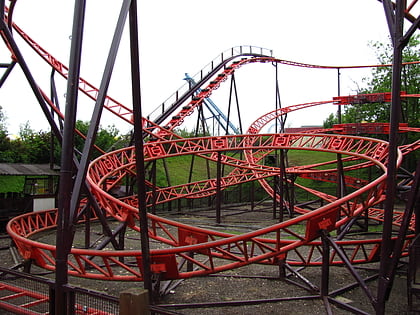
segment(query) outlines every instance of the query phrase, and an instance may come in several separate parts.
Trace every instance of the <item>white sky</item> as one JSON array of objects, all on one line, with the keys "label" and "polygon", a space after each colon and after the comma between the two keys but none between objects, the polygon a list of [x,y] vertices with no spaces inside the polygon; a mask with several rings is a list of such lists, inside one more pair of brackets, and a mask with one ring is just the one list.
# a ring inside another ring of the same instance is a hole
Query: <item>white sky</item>
[{"label": "white sky", "polygon": [[[339,66],[376,64],[376,58],[373,50],[367,46],[369,41],[387,41],[389,33],[382,5],[378,0],[304,0],[296,1],[274,0],[249,1],[227,0],[200,1],[194,0],[154,0],[150,1],[138,1],[141,58],[140,62],[143,114],[147,115],[182,85],[185,73],[194,74],[222,52],[234,46],[251,45],[272,49],[275,57],[288,60],[313,64]],[[14,22],[47,51],[63,63],[68,65],[74,1],[62,0],[18,0],[15,10]],[[81,77],[99,87],[111,39],[122,1],[116,0],[89,0],[87,9]],[[306,102],[328,100],[337,95],[337,73],[333,70],[316,70],[279,66],[280,97],[283,106],[293,105]],[[258,117],[275,108],[274,79],[274,67],[269,64],[253,64],[239,69],[235,75],[244,127]],[[20,125],[28,121],[34,130],[48,130],[48,125],[18,65],[0,91],[0,103],[7,117],[8,129],[11,134],[18,133]],[[128,41],[128,29],[126,30],[108,94],[131,108]],[[336,110],[333,104],[292,114],[288,117],[287,126],[315,125],[321,124],[328,114]],[[50,69],[19,40],[19,45],[33,74],[41,87],[49,94]],[[354,93],[363,76],[369,75],[370,71],[362,70],[342,70],[341,81],[341,95]],[[80,96],[79,106],[79,119],[89,120],[94,102]],[[228,101],[229,80],[224,87],[213,93],[212,98],[219,107],[224,108]],[[123,133],[130,128],[111,115],[104,114],[102,125],[115,124]],[[56,76],[56,82],[59,87],[60,106],[64,108],[66,83],[60,76]],[[9,62],[9,55],[4,45],[0,43],[0,62]]]}]

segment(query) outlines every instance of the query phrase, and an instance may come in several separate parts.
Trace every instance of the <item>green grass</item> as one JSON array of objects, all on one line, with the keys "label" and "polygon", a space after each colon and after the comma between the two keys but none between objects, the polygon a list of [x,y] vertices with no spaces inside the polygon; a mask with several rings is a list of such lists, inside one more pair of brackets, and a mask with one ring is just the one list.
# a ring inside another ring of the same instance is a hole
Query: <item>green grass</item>
[{"label": "green grass", "polygon": [[0,176],[0,193],[13,192],[23,192],[25,177],[23,176],[6,176],[2,175],[4,176]]},{"label": "green grass", "polygon": [[[170,184],[172,186],[203,180],[210,178],[215,178],[217,167],[216,162],[210,161],[201,157],[189,155],[173,157],[157,161],[156,168],[157,168],[156,175],[156,181],[157,185],[162,187],[169,186],[166,177],[166,173],[164,164],[166,164],[166,168],[170,178]],[[224,166],[223,174],[227,175],[233,167],[228,166]],[[191,172],[191,181],[190,178],[190,170]]]},{"label": "green grass", "polygon": [[[201,157],[195,156],[193,165],[191,169],[192,155],[187,155],[168,158],[164,160],[159,160],[155,163],[157,168],[156,175],[156,182],[158,186],[162,187],[178,185],[187,183],[216,177],[216,170],[217,166],[216,162],[209,161]],[[288,153],[289,166],[306,165],[328,161],[336,159],[336,154],[325,152],[298,150],[290,150]],[[5,192],[22,192],[24,185],[24,176],[0,176],[0,193]],[[317,189],[323,191],[333,189],[335,183],[326,183],[298,178],[298,182],[306,186],[312,186],[316,185]],[[223,173],[226,176],[232,170],[232,166],[224,166]],[[164,165],[165,163],[170,179],[170,184],[167,180]],[[336,168],[335,163],[323,167],[326,168]],[[239,159],[239,154],[233,155]],[[210,170],[210,175],[208,175],[208,167]],[[192,172],[190,181],[190,169]]]},{"label": "green grass", "polygon": [[[191,167],[192,155],[185,155],[187,156],[182,156],[167,158],[165,160],[161,160],[157,161],[156,181],[158,186],[162,186],[164,187],[169,185],[166,178],[166,173],[167,171],[169,175],[170,179],[170,184],[171,186],[187,183],[189,182],[189,177]],[[201,180],[207,178],[207,168],[205,159],[197,157],[195,157],[194,160],[192,171],[191,181]],[[165,164],[166,166],[166,171],[165,170]]]},{"label": "green grass", "polygon": [[[309,165],[334,160],[337,158],[336,154],[327,152],[318,151],[296,150],[290,150],[288,153],[289,166],[294,166]],[[321,167],[320,169],[324,168],[325,169],[331,168],[335,168],[335,162],[334,164]]]},{"label": "green grass", "polygon": [[[165,162],[162,160],[157,161],[156,181],[159,186],[167,186],[166,173],[164,167],[164,162],[170,177],[171,185],[175,185],[188,183],[192,160],[192,156],[188,155],[175,157],[167,158],[166,157]],[[336,159],[336,155],[331,153],[323,152],[299,150],[292,150],[288,152],[289,166],[305,165],[323,162]],[[208,161],[203,158],[195,156],[194,158],[192,170],[191,181],[195,181],[207,179],[209,177],[207,167],[207,163],[210,170],[210,178],[216,178],[216,162]],[[228,175],[232,167],[224,165],[223,175]],[[336,167],[334,163],[332,166],[325,166],[324,168],[332,168]],[[234,156],[239,159],[239,153]]]}]

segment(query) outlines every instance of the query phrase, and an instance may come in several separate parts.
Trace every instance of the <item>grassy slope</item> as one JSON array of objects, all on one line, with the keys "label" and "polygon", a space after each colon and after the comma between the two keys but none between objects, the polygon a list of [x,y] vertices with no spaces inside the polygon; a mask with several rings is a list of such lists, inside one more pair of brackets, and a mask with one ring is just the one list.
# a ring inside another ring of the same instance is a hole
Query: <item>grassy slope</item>
[{"label": "grassy slope", "polygon": [[[180,157],[169,158],[165,159],[166,166],[170,177],[170,185],[177,185],[190,182],[189,176],[190,172],[192,156],[178,156]],[[293,166],[298,165],[306,165],[335,159],[335,154],[322,152],[298,150],[293,150],[288,153],[289,165]],[[216,162],[209,162],[205,159],[195,156],[193,165],[191,181],[196,181],[206,179],[208,178],[207,163],[210,170],[210,178],[216,178]],[[24,176],[0,176],[0,192],[19,192],[23,191],[24,180]],[[157,163],[156,179],[158,186],[164,187],[169,185],[166,179],[163,160],[159,160]],[[310,185],[314,182],[310,180],[299,179],[299,183],[306,185]],[[225,166],[223,172],[226,176],[233,167]],[[328,183],[320,183],[323,185],[330,186]],[[240,158],[237,154],[235,158]]]},{"label": "grassy slope", "polygon": [[[164,187],[170,185],[177,185],[200,180],[206,179],[208,178],[207,163],[209,164],[210,172],[210,178],[216,178],[216,162],[207,162],[204,158],[195,157],[192,170],[192,176],[190,181],[189,178],[192,156],[181,156],[173,158],[169,158],[165,160],[166,165],[170,178],[170,183],[167,182],[162,160],[158,161],[157,164],[156,181],[159,186]],[[332,153],[300,150],[293,150],[288,153],[289,166],[292,166],[312,164],[336,159],[336,155]],[[335,193],[335,184],[331,183],[315,181],[307,179],[298,178],[296,182],[305,186],[314,187],[322,191],[333,194]],[[298,190],[296,190],[297,198],[301,201],[314,198],[305,192]],[[227,175],[232,168],[226,165],[223,174]],[[322,167],[325,168],[332,168],[336,167],[335,163],[330,166]],[[239,156],[235,156],[236,158],[240,158]]]}]

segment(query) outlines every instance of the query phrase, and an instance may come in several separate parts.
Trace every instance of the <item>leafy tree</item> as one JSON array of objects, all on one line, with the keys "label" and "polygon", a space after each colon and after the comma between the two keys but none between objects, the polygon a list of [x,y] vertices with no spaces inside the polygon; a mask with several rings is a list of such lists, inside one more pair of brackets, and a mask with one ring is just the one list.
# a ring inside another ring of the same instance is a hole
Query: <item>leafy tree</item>
[{"label": "leafy tree", "polygon": [[20,130],[19,135],[20,139],[17,139],[13,146],[15,151],[20,151],[18,155],[21,156],[21,160],[15,162],[32,163],[39,163],[41,164],[50,162],[51,140],[51,133],[43,131],[36,131],[31,128],[28,121],[26,124],[20,126]]},{"label": "leafy tree", "polygon": [[[342,116],[342,123],[367,122],[389,122],[389,114],[390,104],[376,103],[378,104],[361,104],[347,105]],[[371,78],[365,78],[361,81],[365,84],[365,87],[358,90],[358,94],[387,92],[391,91],[392,71],[392,67],[377,67],[372,69],[372,74]],[[420,94],[420,64],[408,64],[403,67],[402,76],[402,90],[409,94]],[[402,102],[402,122],[406,122],[411,126],[416,127],[420,126],[420,119],[419,98],[408,98]],[[392,64],[393,50],[391,42],[385,44],[379,42],[369,43],[375,51],[379,64],[385,65]],[[409,43],[403,51],[403,62],[407,63],[420,60],[420,35],[415,35],[410,39]],[[338,121],[336,114],[334,117],[328,117],[323,125],[327,126]]]},{"label": "leafy tree", "polygon": [[323,123],[323,127],[326,128],[332,128],[334,124],[337,124],[338,122],[337,116],[335,114],[331,113]]},{"label": "leafy tree", "polygon": [[[126,137],[119,135],[119,130],[113,125],[111,125],[106,128],[99,127],[96,137],[95,145],[102,150],[106,152],[114,150],[123,147],[127,144],[128,140]],[[90,124],[88,121],[84,121],[78,120],[76,123],[76,127],[82,134],[86,135],[88,132]],[[79,136],[76,136],[75,141],[75,146],[78,151],[82,152],[84,147],[85,139]],[[93,150],[91,159],[94,159],[102,154],[97,150]]]},{"label": "leafy tree", "polygon": [[7,163],[12,163],[14,159],[14,154],[12,150],[12,147],[11,142],[8,136],[8,133],[6,121],[6,117],[1,106],[0,107],[0,162]]},{"label": "leafy tree", "polygon": [[[6,118],[0,105],[0,163],[49,163],[51,158],[50,156],[51,150],[51,132],[39,131],[33,130],[28,122],[20,126],[19,137],[13,140],[9,139],[6,124]],[[106,128],[99,128],[96,138],[96,146],[106,152],[124,147],[128,145],[130,140],[130,135],[119,135],[119,130],[113,125]],[[56,139],[54,139],[54,149],[53,162],[57,164],[60,160],[61,148]],[[82,133],[86,135],[89,128],[89,122],[84,122],[80,120],[76,122],[76,128]],[[75,145],[78,151],[82,152],[85,140],[81,136],[76,136],[75,141]],[[94,150],[92,160],[103,153],[99,151]]]},{"label": "leafy tree", "polygon": [[201,137],[210,135],[209,132],[203,132],[201,127],[197,134],[196,130],[188,130],[188,129],[184,127],[185,128],[177,128],[174,130],[176,134],[177,134],[184,138]]},{"label": "leafy tree", "polygon": [[3,109],[0,105],[0,136],[2,137],[6,137],[8,132],[7,133],[6,121],[6,117],[3,111]]}]

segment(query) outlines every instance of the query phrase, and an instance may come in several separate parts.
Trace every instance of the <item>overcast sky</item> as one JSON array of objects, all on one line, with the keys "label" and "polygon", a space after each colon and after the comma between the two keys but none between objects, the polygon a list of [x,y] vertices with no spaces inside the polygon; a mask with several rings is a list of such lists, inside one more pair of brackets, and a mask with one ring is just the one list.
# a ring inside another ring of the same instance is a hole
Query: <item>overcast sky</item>
[{"label": "overcast sky", "polygon": [[[147,115],[184,83],[184,73],[195,74],[219,54],[233,46],[250,45],[272,49],[274,57],[299,62],[322,65],[339,66],[376,64],[375,52],[367,45],[371,41],[388,42],[388,29],[382,5],[378,0],[307,0],[293,1],[271,0],[252,1],[244,0],[218,0],[208,1],[186,0],[154,0],[150,1],[138,1],[141,58],[140,59],[143,114]],[[47,51],[63,63],[68,65],[74,1],[62,0],[18,0],[13,21]],[[99,85],[122,0],[89,0],[87,8],[81,76],[95,86]],[[333,70],[315,70],[281,66],[279,70],[279,81],[281,104],[285,106],[314,101],[328,100],[337,95],[337,72]],[[236,76],[239,103],[245,129],[255,118],[275,108],[275,73],[272,64],[254,64],[238,69]],[[19,68],[15,68],[0,92],[0,103],[7,117],[9,133],[17,133],[20,125],[28,121],[34,130],[48,130],[48,125]],[[131,108],[128,41],[128,29],[125,33],[108,94]],[[287,126],[320,125],[330,112],[337,111],[333,104],[324,107],[293,114],[288,117]],[[19,40],[19,45],[38,84],[49,94],[50,69]],[[354,93],[363,76],[369,75],[370,71],[362,70],[343,70],[341,77],[341,95]],[[79,103],[79,119],[89,120],[94,103],[81,96]],[[225,87],[211,95],[217,105],[223,109],[229,98]],[[127,126],[111,115],[104,114],[102,125],[115,124],[122,131],[129,130]],[[57,75],[56,81],[59,88],[60,104],[64,108],[66,82]],[[0,62],[7,62],[10,57],[3,44],[0,49]]]}]

